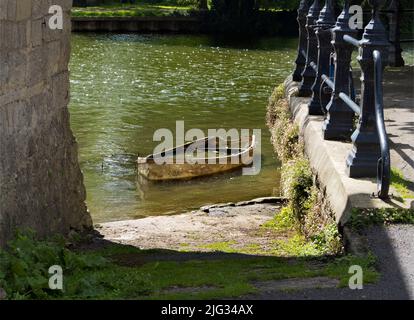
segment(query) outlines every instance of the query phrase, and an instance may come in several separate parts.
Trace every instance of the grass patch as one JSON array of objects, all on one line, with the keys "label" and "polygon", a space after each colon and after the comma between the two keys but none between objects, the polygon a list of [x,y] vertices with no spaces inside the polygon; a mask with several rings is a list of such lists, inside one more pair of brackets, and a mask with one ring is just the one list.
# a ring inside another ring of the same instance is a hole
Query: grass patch
[{"label": "grass patch", "polygon": [[[151,275],[153,290],[151,294],[138,297],[144,299],[214,299],[230,297],[239,297],[243,295],[256,293],[257,289],[252,285],[253,281],[277,280],[291,278],[303,278],[323,276],[339,279],[341,283],[346,284],[349,278],[348,270],[351,265],[360,264],[365,270],[364,279],[365,283],[375,282],[378,277],[371,260],[349,256],[341,259],[328,261],[325,265],[316,268],[312,266],[312,261],[299,259],[289,261],[279,257],[237,259],[213,260],[197,260],[182,262],[158,262],[147,264],[139,269],[143,272]],[[200,291],[180,293],[176,292],[172,294],[164,291],[172,287],[190,288],[205,287],[212,288],[204,292]]]},{"label": "grass patch", "polygon": [[321,254],[320,250],[313,242],[309,241],[303,236],[299,234],[295,234],[286,240],[276,240],[274,243],[275,248],[273,250],[274,255],[286,256],[303,257],[316,256],[320,256]]},{"label": "grass patch", "polygon": [[389,208],[382,208],[378,209],[353,209],[350,218],[346,224],[354,230],[360,231],[369,226],[374,225],[401,224],[414,224],[414,209]]},{"label": "grass patch", "polygon": [[396,190],[396,191],[401,198],[403,203],[405,201],[404,200],[409,198],[413,198],[413,193],[409,190],[409,186],[410,182],[405,179],[401,171],[400,171],[396,168],[392,168],[391,171],[391,187]]},{"label": "grass patch", "polygon": [[198,247],[201,249],[207,249],[213,251],[213,252],[232,253],[251,255],[269,256],[272,253],[268,250],[263,249],[261,245],[256,243],[251,243],[244,246],[240,245],[235,241],[230,241],[226,242],[218,242],[205,245]]},{"label": "grass patch", "polygon": [[335,260],[328,264],[325,270],[326,272],[326,276],[339,279],[340,281],[339,287],[344,287],[348,286],[349,276],[350,276],[348,272],[351,265],[352,266],[357,265],[361,267],[364,273],[363,275],[365,284],[378,282],[379,277],[379,273],[375,269],[376,259],[374,255],[370,254],[364,257],[358,257],[350,255],[344,256]]},{"label": "grass patch", "polygon": [[105,5],[94,7],[76,7],[72,8],[72,16],[75,17],[151,17],[174,16],[188,16],[196,7],[187,5],[183,6],[168,4],[154,4],[140,3],[138,4],[119,4]]},{"label": "grass patch", "polygon": [[[0,251],[0,288],[5,290],[8,299],[213,299],[237,297],[258,292],[251,282],[258,281],[326,276],[338,279],[344,284],[349,277],[348,270],[351,265],[358,264],[364,267],[365,282],[375,281],[377,276],[372,258],[360,258],[349,256],[337,259],[325,258],[323,265],[318,257],[305,259],[290,259],[279,257],[249,257],[238,259],[229,257],[221,259],[197,259],[186,261],[158,261],[157,258],[161,252],[165,258],[165,251],[153,250],[141,250],[130,246],[110,245],[100,250],[69,250],[61,240],[38,241],[32,234],[18,234],[15,240],[11,241],[7,250]],[[63,266],[64,284],[64,291],[53,291],[48,288],[48,267],[57,264]],[[141,263],[124,265],[124,261],[141,261]],[[171,292],[170,288],[185,288],[189,289],[182,292],[175,290]],[[171,256],[171,260],[177,259],[178,251]],[[226,248],[227,244],[218,246]]]},{"label": "grass patch", "polygon": [[[342,252],[342,243],[336,223],[332,223],[322,228],[312,236],[308,237],[294,230],[291,224],[286,224],[282,217],[282,223],[277,216],[272,220],[263,226],[264,229],[269,230],[273,230],[279,234],[282,233],[286,236],[285,239],[274,240],[273,247],[267,254],[288,257],[308,257],[330,255],[336,255]],[[287,207],[285,211],[289,211]],[[283,215],[287,213],[282,213]]]},{"label": "grass patch", "polygon": [[[292,278],[303,278],[323,276],[339,279],[341,283],[346,284],[349,278],[348,270],[351,265],[359,264],[364,268],[364,279],[365,283],[375,282],[378,275],[374,267],[374,261],[372,257],[362,258],[348,256],[337,259],[326,259],[325,264],[320,264],[320,259],[316,258],[300,259],[289,259],[278,257],[253,257],[241,259],[206,260],[195,260],[179,262],[169,261],[152,262],[137,268],[129,268],[130,270],[137,269],[144,274],[150,275],[152,287],[151,293],[136,297],[142,299],[214,299],[234,297],[239,297],[243,295],[256,293],[257,289],[251,283],[255,281],[278,280]],[[206,291],[200,290],[170,293],[168,289],[173,287],[184,288],[197,288],[208,287]],[[132,250],[130,255],[149,255],[146,251],[139,252]],[[116,263],[118,255],[111,255],[110,259]],[[227,247],[227,244],[219,246]]]},{"label": "grass patch", "polygon": [[[148,292],[150,286],[146,275],[141,272],[133,272],[127,275],[127,269],[120,267],[115,269],[110,261],[96,252],[78,253],[68,250],[63,239],[56,239],[45,241],[37,241],[33,232],[18,233],[15,239],[8,243],[8,250],[0,250],[0,287],[6,292],[8,299],[37,299],[70,298],[87,298],[130,297]],[[55,265],[62,267],[64,278],[64,291],[49,290],[49,268]],[[132,281],[136,286],[132,287],[128,284]]]}]

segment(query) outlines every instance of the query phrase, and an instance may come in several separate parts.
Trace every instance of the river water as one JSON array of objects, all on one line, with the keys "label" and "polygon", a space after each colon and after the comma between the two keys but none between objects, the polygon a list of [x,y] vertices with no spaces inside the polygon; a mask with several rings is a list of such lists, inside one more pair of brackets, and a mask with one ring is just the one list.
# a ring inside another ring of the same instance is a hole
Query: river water
[{"label": "river water", "polygon": [[[278,163],[272,150],[269,133],[265,126],[265,116],[268,99],[274,87],[282,82],[292,70],[296,52],[297,39],[271,38],[244,43],[231,43],[206,36],[98,34],[73,34],[72,40],[71,75],[71,125],[79,144],[79,155],[87,192],[87,203],[95,222],[111,221],[157,215],[178,213],[211,203],[237,201],[280,193],[278,188],[279,182]],[[137,156],[150,154],[158,143],[153,141],[153,135],[156,129],[165,128],[175,130],[176,120],[185,121],[185,129],[200,128],[207,134],[207,129],[262,129],[262,170],[258,176],[245,176],[230,174],[178,183],[146,184],[138,183],[135,164]]]}]

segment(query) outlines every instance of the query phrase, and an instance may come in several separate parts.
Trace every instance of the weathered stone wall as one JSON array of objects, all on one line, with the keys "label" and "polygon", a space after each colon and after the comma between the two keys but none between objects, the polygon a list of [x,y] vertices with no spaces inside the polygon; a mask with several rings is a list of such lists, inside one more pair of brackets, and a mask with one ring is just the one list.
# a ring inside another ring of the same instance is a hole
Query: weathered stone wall
[{"label": "weathered stone wall", "polygon": [[[0,246],[12,237],[15,228],[32,228],[42,236],[57,232],[66,234],[72,229],[80,230],[91,226],[92,222],[85,204],[85,191],[77,157],[77,145],[69,125],[69,115],[67,106],[69,101],[69,81],[68,64],[70,53],[70,34],[71,30],[69,11],[73,0],[0,0]],[[63,30],[50,30],[49,25],[49,9],[51,5],[60,5],[64,11],[64,19]]]}]

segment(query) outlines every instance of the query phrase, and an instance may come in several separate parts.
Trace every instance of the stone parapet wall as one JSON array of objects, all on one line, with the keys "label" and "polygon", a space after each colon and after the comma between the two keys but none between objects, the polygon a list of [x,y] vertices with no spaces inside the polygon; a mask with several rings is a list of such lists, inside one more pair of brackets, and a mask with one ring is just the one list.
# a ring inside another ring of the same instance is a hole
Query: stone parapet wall
[{"label": "stone parapet wall", "polygon": [[[67,108],[69,100],[69,80],[68,65],[70,54],[70,35],[71,29],[70,16],[71,0],[0,0],[0,246],[12,237],[15,228],[32,228],[42,236],[57,232],[65,234],[72,229],[80,230],[93,224],[85,204],[85,190],[77,156],[77,145],[69,125],[69,113]],[[49,9],[51,5],[58,5],[64,10],[63,30],[52,30],[49,26]]]}]

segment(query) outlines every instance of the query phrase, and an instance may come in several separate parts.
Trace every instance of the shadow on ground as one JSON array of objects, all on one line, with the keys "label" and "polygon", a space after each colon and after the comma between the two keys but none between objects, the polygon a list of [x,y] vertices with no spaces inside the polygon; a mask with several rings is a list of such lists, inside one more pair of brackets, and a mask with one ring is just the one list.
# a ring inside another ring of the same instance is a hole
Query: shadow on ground
[{"label": "shadow on ground", "polygon": [[[365,284],[363,290],[352,290],[345,286],[340,287],[340,283],[349,278],[348,269],[354,261],[345,259],[334,273],[325,272],[333,265],[344,258],[319,256],[315,257],[285,257],[253,255],[219,252],[183,252],[172,250],[159,249],[141,250],[135,247],[112,242],[102,239],[95,239],[92,243],[79,248],[83,251],[111,249],[110,257],[118,265],[135,268],[143,268],[150,264],[174,263],[176,268],[187,274],[188,278],[196,279],[208,273],[225,277],[230,272],[231,277],[245,277],[256,290],[254,294],[223,296],[217,298],[289,300],[350,299],[355,300],[368,299],[400,299],[405,300],[414,298],[414,271],[412,267],[414,263],[414,243],[410,240],[414,230],[414,226],[400,225],[371,227],[363,232],[373,254],[377,257],[376,268],[380,273],[379,281],[372,284]],[[178,280],[174,282],[174,277],[181,278],[182,274],[177,276],[172,269],[170,274],[164,274],[169,280],[170,285],[164,289],[166,294],[179,294],[178,298],[199,298],[193,294],[207,293],[221,285],[225,286],[226,281],[220,284],[200,281],[200,285],[184,285]],[[207,269],[198,268],[206,264]],[[197,266],[193,270],[191,266]]]},{"label": "shadow on ground", "polygon": [[377,226],[368,228],[363,232],[369,245],[371,251],[377,259],[376,268],[380,272],[380,277],[377,283],[364,285],[363,290],[351,290],[348,288],[315,288],[292,292],[266,292],[255,295],[247,296],[251,299],[285,299],[289,300],[302,299],[318,300],[341,299],[362,300],[360,299],[373,300],[409,300],[414,298],[414,245],[411,240],[414,233],[414,226],[410,225],[395,225],[391,226]]}]

